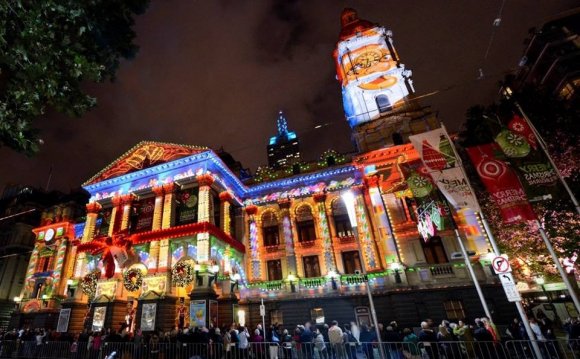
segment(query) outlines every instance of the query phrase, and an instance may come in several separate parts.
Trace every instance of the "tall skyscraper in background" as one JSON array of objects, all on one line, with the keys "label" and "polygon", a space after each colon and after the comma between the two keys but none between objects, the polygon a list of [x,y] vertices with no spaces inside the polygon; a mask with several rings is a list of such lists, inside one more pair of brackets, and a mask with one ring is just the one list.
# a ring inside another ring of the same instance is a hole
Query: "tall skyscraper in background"
[{"label": "tall skyscraper in background", "polygon": [[268,154],[268,165],[274,169],[278,169],[299,160],[300,159],[299,144],[299,140],[295,132],[288,130],[287,120],[281,110],[277,120],[277,126],[278,134],[270,138],[267,148]]}]

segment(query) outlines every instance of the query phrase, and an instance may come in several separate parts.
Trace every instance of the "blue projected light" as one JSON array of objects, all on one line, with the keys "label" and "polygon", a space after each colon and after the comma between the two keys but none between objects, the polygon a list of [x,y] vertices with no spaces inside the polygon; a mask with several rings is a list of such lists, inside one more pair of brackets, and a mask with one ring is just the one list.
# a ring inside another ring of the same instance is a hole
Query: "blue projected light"
[{"label": "blue projected light", "polygon": [[289,132],[288,135],[288,139],[291,140],[296,138],[297,137],[295,133],[296,132]]},{"label": "blue projected light", "polygon": [[277,141],[277,137],[275,136],[274,136],[270,138],[269,143],[271,145],[275,145]]}]

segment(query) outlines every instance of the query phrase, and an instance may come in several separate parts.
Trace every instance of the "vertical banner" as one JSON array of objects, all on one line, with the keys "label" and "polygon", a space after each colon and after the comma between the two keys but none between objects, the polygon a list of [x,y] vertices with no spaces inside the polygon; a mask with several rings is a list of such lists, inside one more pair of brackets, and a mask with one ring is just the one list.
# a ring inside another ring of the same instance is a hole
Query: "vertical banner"
[{"label": "vertical banner", "polygon": [[469,185],[468,180],[459,166],[459,162],[456,157],[452,147],[451,140],[443,129],[438,129],[409,137],[411,142],[420,155],[422,161],[426,167],[435,184],[449,202],[456,210],[469,208],[477,212],[480,210],[477,200]]},{"label": "vertical banner", "polygon": [[64,333],[68,331],[69,319],[70,321],[71,308],[64,308],[60,310],[60,312],[56,331],[60,333]]},{"label": "vertical banner", "polygon": [[515,115],[508,124],[508,129],[504,129],[496,136],[495,141],[519,175],[526,194],[531,202],[547,199],[551,199],[557,196],[559,191],[558,182],[558,177],[556,172],[543,152],[537,149],[537,140],[532,130],[526,122],[519,116]]},{"label": "vertical banner", "polygon": [[107,310],[106,306],[98,306],[100,307],[95,307],[93,317],[92,326],[92,330],[93,332],[97,332],[103,330],[105,325],[106,314]]},{"label": "vertical banner", "polygon": [[187,189],[181,191],[177,193],[176,200],[176,212],[175,225],[180,225],[197,222],[198,214],[198,198],[199,192],[197,187],[193,188]]},{"label": "vertical banner", "polygon": [[190,316],[191,326],[202,327],[206,326],[206,319],[207,315],[206,310],[206,300],[192,300],[190,303]]},{"label": "vertical banner", "polygon": [[140,326],[142,331],[151,331],[155,330],[156,315],[157,305],[156,303],[144,303],[142,306],[141,322]]},{"label": "vertical banner", "polygon": [[219,323],[218,322],[218,302],[215,300],[209,300],[209,316],[210,322],[213,326],[214,327],[218,327]]},{"label": "vertical banner", "polygon": [[497,144],[493,143],[484,145],[467,148],[467,151],[481,179],[496,205],[500,208],[500,212],[504,223],[508,224],[528,220],[535,220],[536,217],[517,176],[512,169],[508,167],[506,163],[496,158],[496,154],[501,152]]},{"label": "vertical banner", "polygon": [[132,214],[131,221],[132,221],[131,225],[134,234],[135,233],[144,231],[148,231],[152,229],[154,209],[155,203],[155,197],[152,197],[139,201],[134,208],[135,213]]}]

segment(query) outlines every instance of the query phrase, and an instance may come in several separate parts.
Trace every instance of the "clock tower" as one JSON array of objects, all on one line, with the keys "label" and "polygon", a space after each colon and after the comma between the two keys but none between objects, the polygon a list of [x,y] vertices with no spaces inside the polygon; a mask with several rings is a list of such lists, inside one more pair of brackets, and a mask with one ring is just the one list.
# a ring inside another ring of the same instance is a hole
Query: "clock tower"
[{"label": "clock tower", "polygon": [[363,152],[392,145],[396,145],[408,142],[408,136],[438,127],[437,121],[427,108],[421,108],[412,97],[415,91],[411,77],[412,73],[402,64],[393,44],[392,32],[379,25],[358,18],[357,12],[352,9],[345,9],[341,16],[341,32],[333,55],[336,67],[337,79],[341,83],[344,110],[346,118],[353,131],[353,139],[359,151]]}]

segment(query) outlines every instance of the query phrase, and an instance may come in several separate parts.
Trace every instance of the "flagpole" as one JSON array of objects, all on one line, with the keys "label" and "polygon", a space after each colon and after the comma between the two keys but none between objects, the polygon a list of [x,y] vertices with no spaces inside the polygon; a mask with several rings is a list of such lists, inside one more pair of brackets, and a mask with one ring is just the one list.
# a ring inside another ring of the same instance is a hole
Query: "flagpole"
[{"label": "flagpole", "polygon": [[[537,358],[542,358],[542,354],[537,342],[537,339],[531,327],[526,313],[521,301],[514,301],[519,315],[522,321],[527,335],[531,342],[533,350]],[[479,208],[480,206],[472,186],[465,172],[460,156],[459,156],[454,143],[447,132],[446,128],[442,122],[441,127],[449,141],[457,162],[457,164],[461,171],[471,192]],[[487,221],[480,207],[479,209],[478,213],[484,226],[484,229],[487,233],[488,239],[495,255],[496,256],[500,256],[501,252],[499,248]]]},{"label": "flagpole", "polygon": [[541,225],[540,221],[537,219],[533,222],[538,226],[538,230],[556,266],[561,277],[562,278],[578,312],[580,312],[580,302],[570,281],[562,266],[558,257],[555,252],[551,243],[544,229]]},{"label": "flagpole", "polygon": [[[564,187],[568,193],[577,213],[580,214],[580,205],[574,194],[554,162],[552,158],[547,149],[547,147],[543,139],[523,109],[518,102],[514,98],[514,104],[519,111],[537,139],[539,144],[557,175],[561,183]],[[503,93],[508,100],[511,96],[511,89],[505,87]]]}]

